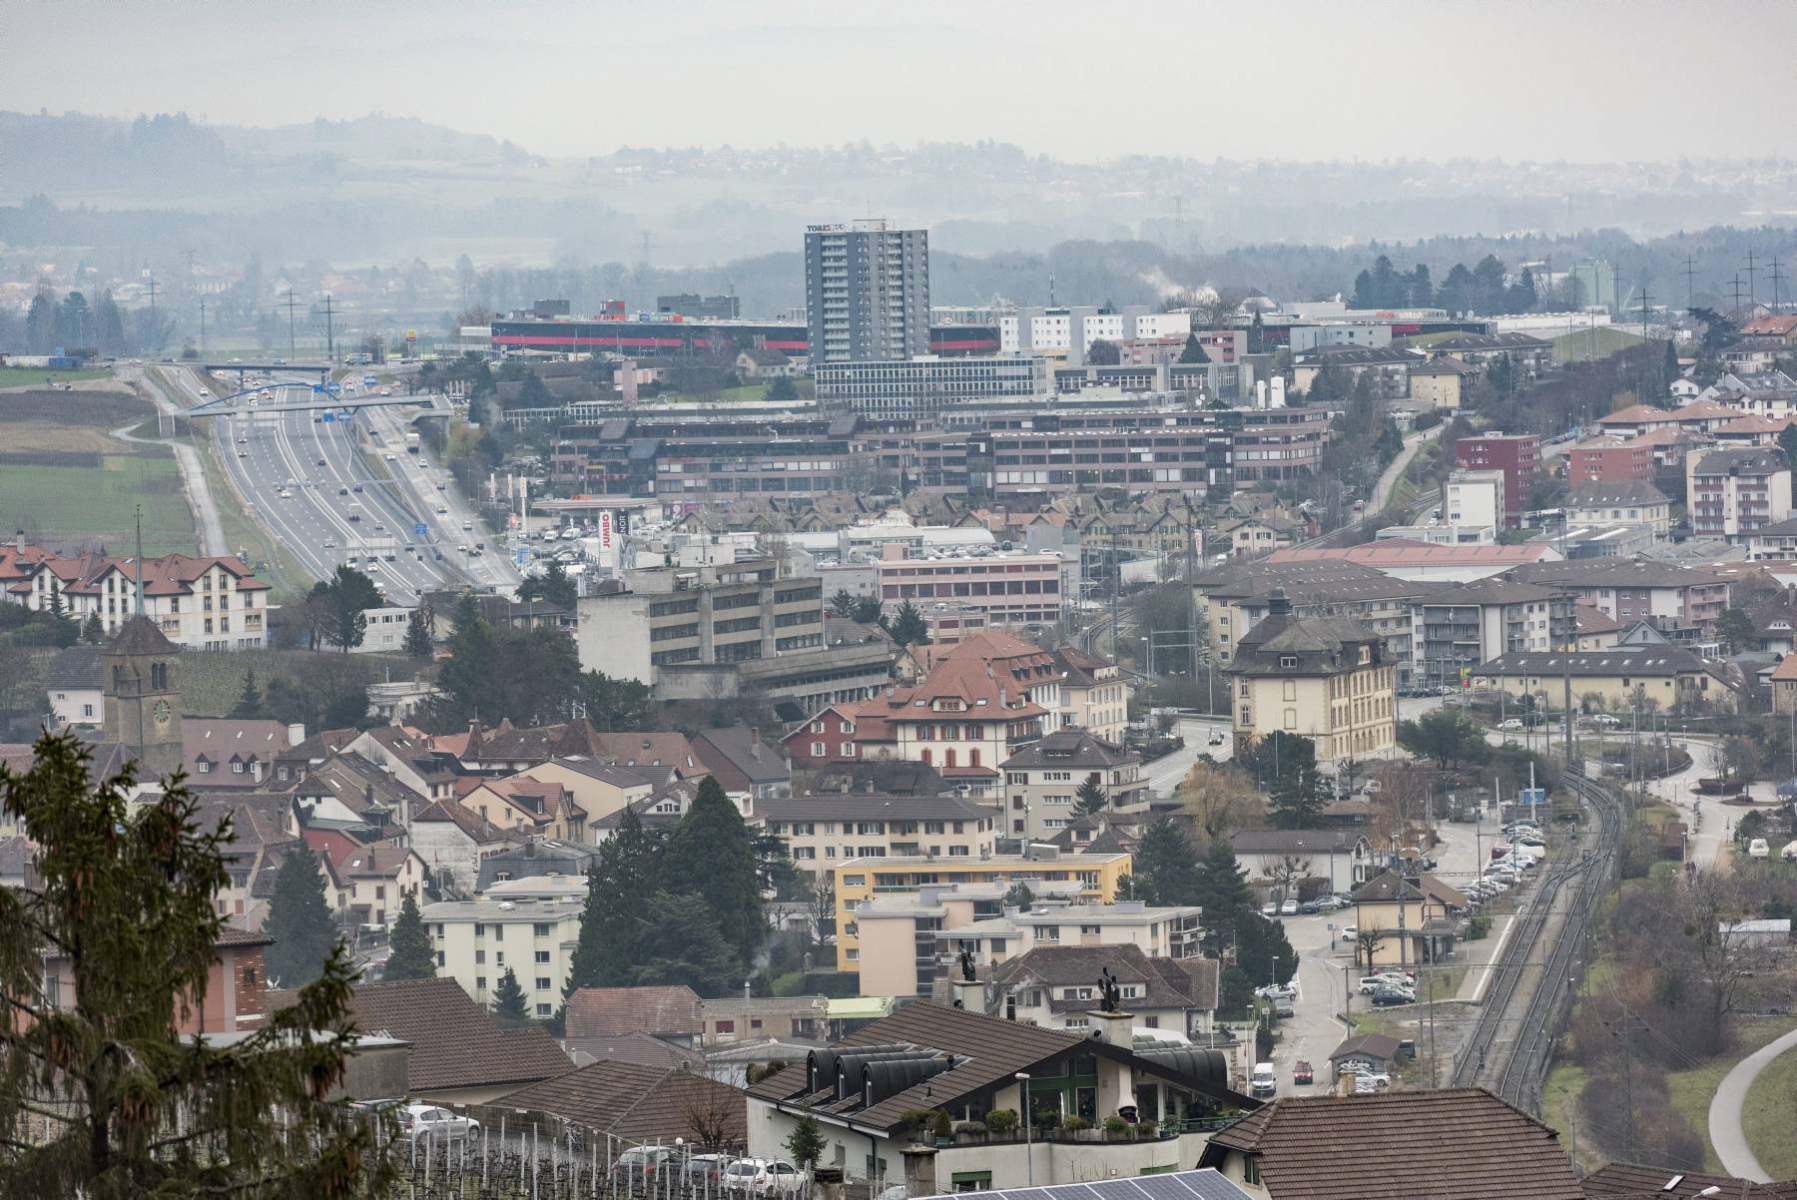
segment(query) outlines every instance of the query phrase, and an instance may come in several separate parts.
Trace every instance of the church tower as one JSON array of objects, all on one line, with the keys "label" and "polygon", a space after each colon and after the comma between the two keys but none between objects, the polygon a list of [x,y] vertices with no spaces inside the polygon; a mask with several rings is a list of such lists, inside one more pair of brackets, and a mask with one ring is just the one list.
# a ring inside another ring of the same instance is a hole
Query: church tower
[{"label": "church tower", "polygon": [[176,674],[179,648],[169,641],[149,618],[139,615],[127,620],[101,654],[104,740],[120,743],[139,758],[141,780],[148,781],[168,775],[184,763],[180,694]]}]

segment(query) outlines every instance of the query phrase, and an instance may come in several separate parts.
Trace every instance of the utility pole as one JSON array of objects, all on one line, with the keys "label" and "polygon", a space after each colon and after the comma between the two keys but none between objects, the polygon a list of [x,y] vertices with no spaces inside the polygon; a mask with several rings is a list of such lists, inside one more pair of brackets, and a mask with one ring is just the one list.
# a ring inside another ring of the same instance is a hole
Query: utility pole
[{"label": "utility pole", "polygon": [[1687,311],[1694,307],[1694,258],[1688,252],[1685,267],[1685,273],[1687,277]]},{"label": "utility pole", "polygon": [[288,289],[284,302],[289,314],[290,345],[289,350],[289,361],[296,357],[295,324],[295,311],[297,300],[291,288]]},{"label": "utility pole", "polygon": [[1773,288],[1773,311],[1776,316],[1781,310],[1781,261],[1775,254],[1771,261],[1771,276]]},{"label": "utility pole", "polygon": [[1644,342],[1648,337],[1648,328],[1649,306],[1651,298],[1644,283],[1642,290],[1640,307],[1642,335]]},{"label": "utility pole", "polygon": [[1625,1107],[1623,1161],[1634,1161],[1635,1134],[1633,1094],[1632,1089],[1632,1046],[1630,1034],[1643,1026],[1625,1004],[1617,1024],[1611,1027],[1612,1034],[1621,1040],[1623,1056],[1624,1103]]},{"label": "utility pole", "polygon": [[1610,308],[1612,312],[1620,312],[1622,308],[1620,286],[1620,264],[1613,264],[1612,271],[1612,298]]},{"label": "utility pole", "polygon": [[1564,685],[1564,750],[1569,771],[1573,760],[1572,654],[1578,649],[1575,602],[1570,590],[1563,588],[1562,594],[1564,623],[1561,632],[1565,648],[1562,654]]},{"label": "utility pole", "polygon": [[204,298],[199,299],[200,321],[200,350],[204,355],[206,347],[206,302]]},{"label": "utility pole", "polygon": [[324,301],[325,314],[327,323],[327,361],[334,362],[334,353],[333,300],[330,294],[326,293]]},{"label": "utility pole", "polygon": [[1732,286],[1734,303],[1731,315],[1738,319],[1742,310],[1741,299],[1741,291],[1742,287],[1741,274],[1737,271],[1734,276]]},{"label": "utility pole", "polygon": [[1750,306],[1757,305],[1757,300],[1755,287],[1756,269],[1757,271],[1754,252],[1750,249],[1747,255],[1747,276],[1749,292],[1749,300]]},{"label": "utility pole", "polygon": [[148,294],[151,317],[151,328],[152,336],[156,336],[159,329],[156,313],[156,302],[157,286],[153,271],[148,274]]}]

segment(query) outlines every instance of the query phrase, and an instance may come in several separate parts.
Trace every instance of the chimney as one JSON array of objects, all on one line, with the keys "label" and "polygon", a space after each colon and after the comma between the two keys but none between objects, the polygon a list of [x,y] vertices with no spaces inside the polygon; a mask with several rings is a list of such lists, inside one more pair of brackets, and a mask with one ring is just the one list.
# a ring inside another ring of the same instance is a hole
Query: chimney
[{"label": "chimney", "polygon": [[1354,1094],[1357,1083],[1357,1073],[1351,1069],[1344,1068],[1339,1070],[1337,1074],[1335,1094],[1339,1097],[1346,1097]]},{"label": "chimney", "polygon": [[1292,606],[1283,588],[1275,588],[1268,597],[1268,617],[1275,617],[1291,616]]},{"label": "chimney", "polygon": [[306,726],[302,723],[297,723],[286,726],[287,741],[289,747],[296,747],[304,742],[306,735]]},{"label": "chimney", "polygon": [[904,1186],[907,1195],[915,1197],[929,1197],[937,1194],[936,1147],[927,1145],[910,1145],[902,1149]]},{"label": "chimney", "polygon": [[372,782],[365,782],[365,800],[371,807],[375,799]]}]

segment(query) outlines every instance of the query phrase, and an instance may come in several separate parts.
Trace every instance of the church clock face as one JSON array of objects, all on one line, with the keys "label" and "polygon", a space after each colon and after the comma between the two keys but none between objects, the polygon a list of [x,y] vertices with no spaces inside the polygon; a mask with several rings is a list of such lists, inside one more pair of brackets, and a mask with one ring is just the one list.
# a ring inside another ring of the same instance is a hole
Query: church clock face
[{"label": "church clock face", "polygon": [[170,711],[168,703],[164,700],[158,700],[151,711],[155,721],[160,724],[168,722]]}]

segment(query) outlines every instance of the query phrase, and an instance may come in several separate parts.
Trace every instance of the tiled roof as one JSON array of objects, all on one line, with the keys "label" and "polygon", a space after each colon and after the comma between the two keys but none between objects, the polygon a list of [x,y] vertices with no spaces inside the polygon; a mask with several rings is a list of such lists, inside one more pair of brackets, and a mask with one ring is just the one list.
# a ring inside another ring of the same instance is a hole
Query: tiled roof
[{"label": "tiled roof", "polygon": [[507,841],[513,836],[471,810],[458,804],[439,800],[432,803],[413,817],[414,824],[421,822],[449,822],[454,824],[478,844],[491,844]]},{"label": "tiled roof", "polygon": [[700,997],[686,985],[664,986],[577,989],[566,1002],[565,1030],[569,1037],[615,1036],[639,1031],[655,1035],[698,1035],[702,1030]]},{"label": "tiled roof", "polygon": [[155,622],[146,616],[134,616],[124,623],[117,634],[105,647],[107,655],[170,655],[178,653],[179,648],[161,633]]},{"label": "tiled roof", "polygon": [[[187,718],[182,723],[183,755],[192,781],[202,785],[227,786],[245,784],[254,778],[248,766],[239,774],[221,766],[235,760],[247,764],[252,761],[262,765],[265,773],[272,767],[277,756],[289,746],[286,724],[270,720],[242,720],[207,718]],[[214,766],[210,773],[197,773],[196,764],[203,758]]]},{"label": "tiled roof", "polygon": [[357,1028],[365,1033],[390,1035],[412,1044],[407,1086],[413,1091],[528,1083],[565,1074],[574,1069],[571,1061],[540,1028],[534,1026],[508,1033],[451,978],[366,984],[357,987],[351,1002]]},{"label": "tiled roof", "polygon": [[390,879],[399,875],[408,861],[416,852],[409,847],[391,843],[376,843],[362,847],[347,858],[340,868],[344,878],[373,878]]},{"label": "tiled roof", "polygon": [[775,797],[756,802],[755,815],[765,823],[830,821],[964,821],[997,820],[997,811],[988,805],[977,806],[951,795],[898,796],[852,792],[848,793],[817,793],[801,797]]},{"label": "tiled roof", "polygon": [[727,1084],[681,1070],[616,1061],[600,1061],[516,1091],[495,1102],[511,1108],[551,1113],[575,1123],[632,1142],[658,1142],[670,1145],[676,1137],[704,1143],[721,1128],[725,1147],[742,1147],[747,1141],[747,1100],[743,1092]]},{"label": "tiled roof", "polygon": [[1572,508],[1608,505],[1663,505],[1669,503],[1669,499],[1647,480],[1619,480],[1583,484],[1569,490],[1565,498],[1565,505]]},{"label": "tiled roof", "polygon": [[734,773],[747,785],[782,783],[790,780],[791,772],[781,752],[773,745],[762,740],[756,730],[744,724],[704,731],[693,739],[692,746],[699,759],[728,786],[730,781],[721,777]]},{"label": "tiled roof", "polygon": [[1463,894],[1428,873],[1416,877],[1414,881],[1405,880],[1392,871],[1387,871],[1362,885],[1352,896],[1356,904],[1393,902],[1399,899],[1400,887],[1405,901],[1413,901],[1425,896],[1451,908],[1465,908],[1469,902]]},{"label": "tiled roof", "polygon": [[1226,1149],[1256,1156],[1262,1185],[1274,1200],[1416,1200],[1584,1200],[1584,1193],[1553,1130],[1482,1089],[1461,1088],[1338,1097],[1295,1097],[1276,1100],[1213,1135],[1199,1165],[1217,1165]]},{"label": "tiled roof", "polygon": [[1332,559],[1370,566],[1375,568],[1387,566],[1531,563],[1538,562],[1549,549],[1544,546],[1515,545],[1445,546],[1394,538],[1346,548],[1286,548],[1274,551],[1265,561],[1272,564]]},{"label": "tiled roof", "polygon": [[1621,624],[1594,607],[1584,604],[1574,604],[1576,632],[1581,635],[1606,633],[1621,631]]},{"label": "tiled roof", "polygon": [[1068,767],[1073,769],[1110,768],[1140,761],[1140,755],[1132,751],[1125,751],[1080,729],[1066,729],[1047,734],[1025,747],[1002,764],[1005,769],[1018,769],[1034,767]]},{"label": "tiled roof", "polygon": [[641,1032],[608,1037],[564,1038],[561,1045],[579,1067],[594,1061],[618,1062],[661,1069],[704,1070],[706,1055]]},{"label": "tiled roof", "polygon": [[1691,1200],[1706,1193],[1718,1200],[1797,1200],[1797,1181],[1758,1183],[1734,1177],[1686,1172],[1666,1168],[1622,1163],[1611,1163],[1586,1176],[1583,1181],[1584,1193],[1589,1200],[1622,1200],[1626,1197],[1663,1197],[1667,1200]]},{"label": "tiled roof", "polygon": [[1359,840],[1359,835],[1345,830],[1329,829],[1267,829],[1239,831],[1230,835],[1231,845],[1237,854],[1324,854],[1351,853]]},{"label": "tiled roof", "polygon": [[1789,465],[1782,452],[1753,448],[1714,450],[1701,456],[1692,474],[1693,479],[1709,476],[1733,475],[1770,476],[1789,469]]},{"label": "tiled roof", "polygon": [[1397,1056],[1401,1048],[1400,1041],[1387,1035],[1374,1032],[1351,1037],[1341,1042],[1328,1056],[1332,1063],[1362,1055],[1380,1061],[1389,1062]]},{"label": "tiled roof", "polygon": [[103,686],[100,660],[101,648],[93,646],[71,646],[60,651],[50,660],[46,668],[45,688],[50,691],[100,690]]},{"label": "tiled roof", "polygon": [[[1130,1007],[1156,1009],[1195,1007],[1191,979],[1182,972],[1165,973],[1135,944],[1091,946],[1039,946],[993,966],[991,974],[992,983],[1007,988],[1036,983],[1052,989],[1070,986],[1094,987],[1102,971],[1109,969],[1120,984],[1143,985],[1144,994],[1126,1001]],[[1048,997],[1051,1012],[1073,1012],[1091,1009],[1097,1001]]]},{"label": "tiled roof", "polygon": [[1566,670],[1565,659],[1569,657],[1571,674],[1576,677],[1613,676],[1666,677],[1705,671],[1704,662],[1690,651],[1663,645],[1641,645],[1571,653],[1513,652],[1498,656],[1472,669],[1474,676],[1558,676]]}]

